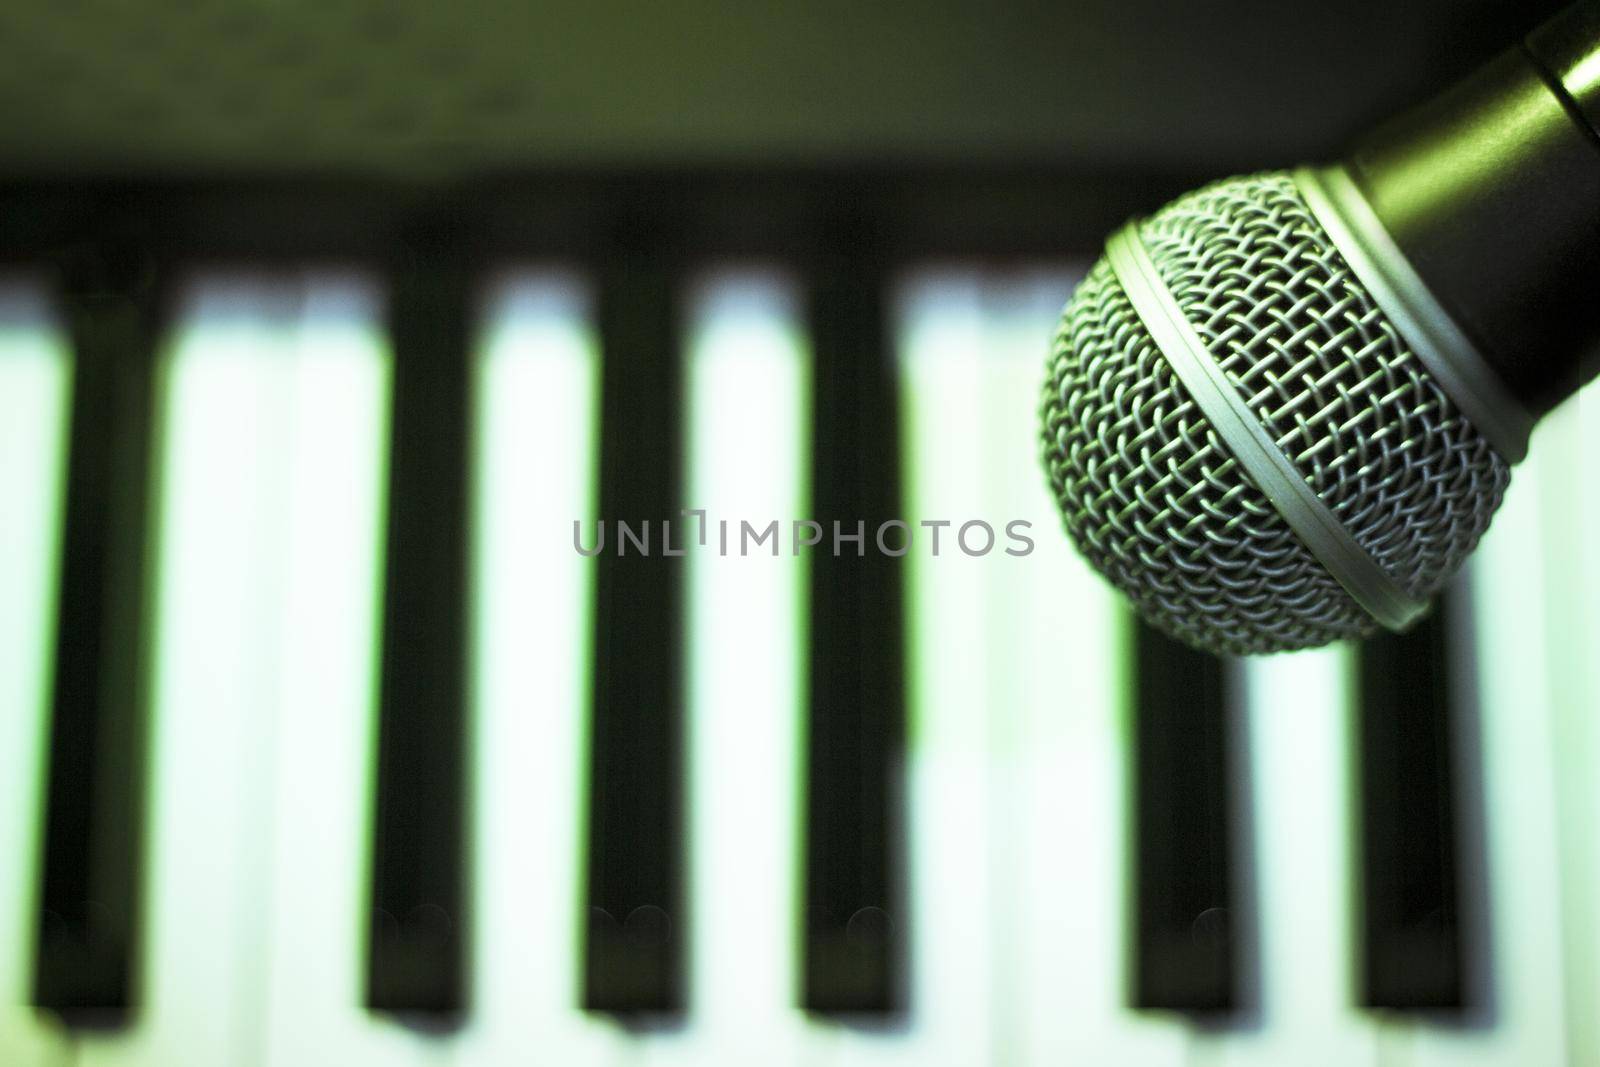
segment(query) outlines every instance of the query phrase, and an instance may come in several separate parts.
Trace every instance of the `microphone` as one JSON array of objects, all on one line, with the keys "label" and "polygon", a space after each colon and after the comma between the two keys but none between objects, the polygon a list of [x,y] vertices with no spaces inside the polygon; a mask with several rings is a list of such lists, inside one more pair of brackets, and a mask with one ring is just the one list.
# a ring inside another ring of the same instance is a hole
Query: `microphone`
[{"label": "microphone", "polygon": [[1190,193],[1116,232],[1065,308],[1051,353],[1041,408],[1042,460],[1068,532],[1083,555],[1156,627],[1197,648],[1223,655],[1301,649],[1409,626],[1470,554],[1491,521],[1536,421],[1600,370],[1600,0],[1569,7],[1447,92],[1371,132],[1340,164],[1231,177]]}]

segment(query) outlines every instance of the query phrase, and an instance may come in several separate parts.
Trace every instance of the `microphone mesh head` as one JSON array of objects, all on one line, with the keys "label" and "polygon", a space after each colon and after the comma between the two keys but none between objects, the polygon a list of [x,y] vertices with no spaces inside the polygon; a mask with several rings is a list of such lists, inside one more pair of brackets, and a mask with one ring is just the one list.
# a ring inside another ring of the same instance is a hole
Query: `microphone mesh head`
[{"label": "microphone mesh head", "polygon": [[[1298,472],[1373,560],[1413,598],[1425,601],[1456,571],[1489,524],[1509,480],[1509,467],[1445,395],[1340,256],[1285,172],[1224,180],[1175,200],[1139,225],[1140,238],[1170,293],[1229,380]],[[1217,653],[1245,654],[1303,648],[1370,633],[1378,626],[1309,551],[1219,438],[1150,337],[1106,260],[1099,261],[1065,308],[1050,360],[1042,405],[1042,457],[1068,531],[1081,551],[1153,625],[1194,646]]]}]

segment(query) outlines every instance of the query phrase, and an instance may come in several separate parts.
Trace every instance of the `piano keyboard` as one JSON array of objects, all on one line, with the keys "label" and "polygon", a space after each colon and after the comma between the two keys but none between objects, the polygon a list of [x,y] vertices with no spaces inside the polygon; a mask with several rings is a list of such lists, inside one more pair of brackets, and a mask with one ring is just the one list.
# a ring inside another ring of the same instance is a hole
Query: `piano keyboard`
[{"label": "piano keyboard", "polygon": [[[600,277],[557,266],[505,271],[481,285],[457,269],[195,274],[157,308],[137,287],[51,290],[26,277],[0,284],[0,1061],[10,1064],[706,1064],[1582,1065],[1600,1063],[1600,670],[1589,648],[1600,603],[1598,402],[1591,390],[1547,420],[1467,578],[1417,632],[1402,638],[1243,662],[1211,661],[1142,630],[1068,545],[1035,465],[1034,414],[1046,338],[1079,269],[933,266],[902,272],[853,257],[816,283],[764,264],[689,272],[634,254]],[[576,551],[617,520],[650,520],[651,554]],[[913,541],[902,558],[871,543],[884,519],[904,519]],[[793,552],[793,521],[815,518],[824,544]],[[1031,553],[1007,555],[1009,521],[1030,522]],[[740,555],[741,520],[779,535]],[[831,553],[832,520],[867,539]]]}]

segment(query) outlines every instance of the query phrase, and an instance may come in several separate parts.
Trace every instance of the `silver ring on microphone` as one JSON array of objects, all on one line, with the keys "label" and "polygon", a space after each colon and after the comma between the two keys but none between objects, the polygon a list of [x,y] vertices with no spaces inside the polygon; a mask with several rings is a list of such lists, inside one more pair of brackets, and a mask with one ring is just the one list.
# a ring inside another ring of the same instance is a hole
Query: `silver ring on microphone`
[{"label": "silver ring on microphone", "polygon": [[1426,604],[1409,596],[1372,558],[1307,483],[1248,406],[1172,296],[1139,237],[1137,222],[1130,222],[1107,241],[1107,261],[1158,350],[1241,466],[1310,552],[1358,604],[1382,625],[1392,630],[1404,630],[1426,610]]},{"label": "silver ring on microphone", "polygon": [[1436,299],[1400,251],[1352,179],[1342,167],[1313,168],[1304,165],[1293,172],[1294,185],[1340,255],[1449,398],[1507,463],[1516,464],[1525,457],[1534,418],[1503,384],[1499,376]]}]

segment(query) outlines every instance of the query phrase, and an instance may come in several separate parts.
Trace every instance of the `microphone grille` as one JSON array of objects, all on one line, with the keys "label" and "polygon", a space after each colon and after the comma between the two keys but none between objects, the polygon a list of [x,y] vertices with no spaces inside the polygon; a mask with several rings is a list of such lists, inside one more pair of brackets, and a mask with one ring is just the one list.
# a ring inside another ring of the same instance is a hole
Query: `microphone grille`
[{"label": "microphone grille", "polygon": [[[1412,598],[1426,600],[1455,572],[1485,531],[1509,481],[1509,467],[1447,397],[1341,257],[1285,171],[1220,181],[1177,199],[1139,225],[1139,236],[1160,278],[1218,366],[1298,473],[1374,562]],[[1218,653],[1246,654],[1309,647],[1370,633],[1378,626],[1310,552],[1216,433],[1150,336],[1108,262],[1097,262],[1066,307],[1053,347],[1042,404],[1042,457],[1067,528],[1080,550],[1154,625],[1191,644]]]}]

